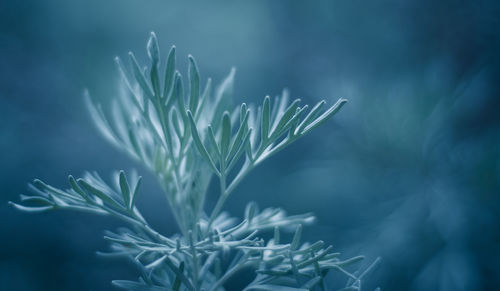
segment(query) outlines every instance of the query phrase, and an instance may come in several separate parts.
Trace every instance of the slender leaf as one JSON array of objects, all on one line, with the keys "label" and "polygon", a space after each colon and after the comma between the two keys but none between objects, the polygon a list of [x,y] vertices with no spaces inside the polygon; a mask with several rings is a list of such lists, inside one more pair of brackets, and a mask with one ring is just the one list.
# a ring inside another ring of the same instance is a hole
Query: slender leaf
[{"label": "slender leaf", "polygon": [[191,130],[194,143],[200,154],[211,167],[214,172],[218,175],[220,175],[220,174],[211,157],[203,144],[203,143],[200,137],[193,117],[190,111],[188,111],[188,116],[191,127]]},{"label": "slender leaf", "polygon": [[221,154],[219,146],[216,141],[216,138],[212,128],[211,125],[208,125],[207,130],[208,139],[210,143],[211,146],[218,156],[220,159],[221,155]]},{"label": "slender leaf", "polygon": [[77,181],[79,185],[85,189],[85,191],[86,191],[94,195],[99,198],[103,201],[107,203],[111,206],[117,209],[121,209],[122,207],[119,203],[109,196],[86,181],[82,179],[78,179]]},{"label": "slender leaf", "polygon": [[197,68],[196,62],[193,56],[189,55],[188,57],[189,61],[189,65],[188,70],[190,85],[190,90],[189,107],[190,111],[194,114],[196,114],[199,99],[200,91],[200,80],[198,66]]},{"label": "slender leaf", "polygon": [[167,57],[167,61],[165,75],[164,87],[163,96],[164,99],[167,99],[173,87],[174,82],[175,64],[175,55],[176,47],[172,46]]},{"label": "slender leaf", "polygon": [[230,141],[232,128],[231,127],[231,119],[228,112],[227,111],[223,113],[222,127],[222,131],[220,143],[220,148],[222,159],[225,159],[229,150]]},{"label": "slender leaf", "polygon": [[135,204],[137,196],[138,196],[138,191],[140,187],[142,181],[142,177],[140,176],[139,176],[136,183],[131,199],[130,204],[130,208],[133,208]]},{"label": "slender leaf", "polygon": [[154,94],[157,98],[161,98],[160,88],[160,84],[158,68],[160,56],[159,45],[155,33],[151,32],[150,38],[149,38],[147,46],[148,55],[152,62],[150,76]]},{"label": "slender leaf", "polygon": [[[243,116],[241,116],[241,111],[240,114],[240,125],[234,139],[230,148],[230,153],[229,151],[228,158],[229,158],[235,155],[235,154],[238,150],[241,144],[243,144],[244,135],[245,135],[247,130],[246,130],[248,126],[248,121],[249,111],[247,111],[249,110],[243,111]],[[243,110],[243,106],[242,104],[242,108]]]},{"label": "slender leaf", "polygon": [[177,110],[175,107],[173,107],[170,116],[170,120],[173,126],[175,132],[177,136],[181,139],[183,135],[182,136],[182,131],[178,115]]},{"label": "slender leaf", "polygon": [[72,175],[69,175],[68,178],[70,184],[73,190],[81,196],[81,197],[87,201],[89,201],[89,197],[88,197],[87,193],[85,193],[78,184],[77,182]]},{"label": "slender leaf", "polygon": [[306,127],[305,127],[301,133],[302,134],[304,134],[315,128],[323,123],[331,117],[337,112],[341,109],[340,108],[348,101],[345,99],[339,99],[336,103],[320,116],[317,118]]},{"label": "slender leaf", "polygon": [[262,111],[261,132],[261,136],[263,141],[267,141],[269,137],[270,123],[270,97],[266,96],[263,103]]},{"label": "slender leaf", "polygon": [[121,191],[124,201],[126,208],[130,209],[131,206],[130,205],[131,197],[130,188],[127,180],[125,175],[123,171],[120,171],[119,174],[119,182]]},{"label": "slender leaf", "polygon": [[48,210],[54,209],[54,206],[47,206],[35,207],[25,206],[9,201],[9,204],[21,211],[30,212],[44,212]]},{"label": "slender leaf", "polygon": [[299,102],[300,102],[300,98],[293,101],[293,102],[285,111],[279,120],[278,124],[276,126],[273,130],[273,133],[280,133],[285,125],[286,124],[287,124],[294,115]]},{"label": "slender leaf", "polygon": [[130,61],[134,75],[138,84],[139,84],[143,91],[148,97],[152,99],[153,95],[154,95],[152,91],[150,86],[148,85],[143,73],[140,68],[134,55],[131,51],[129,54]]},{"label": "slender leaf", "polygon": [[298,126],[295,133],[296,134],[299,132],[301,132],[303,128],[310,124],[316,117],[318,115],[322,108],[326,103],[323,99],[322,101],[318,102],[311,110],[301,122]]},{"label": "slender leaf", "polygon": [[151,32],[150,37],[148,41],[147,46],[148,55],[154,65],[159,63],[160,56],[160,52],[157,38],[155,33],[153,32]]}]

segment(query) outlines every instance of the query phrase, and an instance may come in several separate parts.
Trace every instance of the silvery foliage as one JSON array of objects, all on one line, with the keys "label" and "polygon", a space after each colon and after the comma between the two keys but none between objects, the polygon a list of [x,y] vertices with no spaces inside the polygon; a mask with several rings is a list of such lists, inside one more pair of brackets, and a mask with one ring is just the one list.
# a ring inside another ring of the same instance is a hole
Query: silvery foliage
[{"label": "silvery foliage", "polygon": [[[175,47],[171,48],[166,59],[166,68],[161,78],[160,69],[160,52],[155,34],[151,33],[147,48],[151,64],[150,68],[141,68],[133,54],[129,53],[131,70],[127,71],[117,57],[125,89],[109,115],[87,98],[91,114],[101,133],[114,145],[142,163],[156,175],[181,233],[169,237],[155,231],[137,208],[136,199],[140,193],[141,178],[135,174],[127,175],[122,171],[114,174],[112,183],[105,182],[97,173],[87,173],[80,179],[69,176],[69,189],[61,190],[36,179],[30,186],[35,195],[29,196],[21,195],[22,204],[11,203],[18,209],[30,212],[37,212],[58,209],[68,209],[114,216],[126,222],[129,227],[113,232],[108,231],[105,237],[111,244],[111,251],[104,255],[128,257],[140,270],[138,281],[114,280],[113,285],[130,290],[224,290],[224,283],[243,269],[254,269],[255,277],[244,290],[327,290],[325,275],[332,269],[346,274],[349,278],[345,290],[360,290],[363,273],[350,273],[344,267],[363,259],[358,257],[343,260],[323,242],[301,243],[302,226],[314,221],[313,214],[287,215],[281,208],[270,208],[260,211],[255,203],[249,203],[242,220],[230,216],[222,210],[225,201],[247,174],[265,160],[323,123],[335,114],[347,100],[341,99],[325,110],[325,102],[321,101],[313,107],[299,105],[300,100],[289,101],[287,90],[273,100],[267,96],[258,108],[244,104],[233,108],[231,100],[235,70],[233,69],[212,94],[210,78],[203,87],[194,57],[189,56],[187,95],[184,90],[182,76],[175,68]],[[220,185],[220,194],[213,210],[208,214],[204,212],[204,204],[210,180],[216,175]],[[292,242],[286,242],[279,238],[282,231],[294,231]],[[266,241],[258,235],[267,231],[275,232],[273,237]]]}]

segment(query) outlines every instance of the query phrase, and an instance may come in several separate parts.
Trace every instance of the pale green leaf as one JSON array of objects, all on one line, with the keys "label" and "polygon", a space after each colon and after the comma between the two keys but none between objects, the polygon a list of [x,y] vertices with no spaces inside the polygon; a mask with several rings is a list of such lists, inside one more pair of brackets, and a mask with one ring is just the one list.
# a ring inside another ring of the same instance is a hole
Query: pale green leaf
[{"label": "pale green leaf", "polygon": [[154,95],[152,91],[150,86],[149,86],[143,73],[139,66],[135,57],[133,53],[131,52],[130,51],[129,56],[130,62],[131,64],[135,79],[143,91],[148,97],[152,99],[153,95]]},{"label": "pale green leaf", "polygon": [[188,71],[190,86],[190,90],[189,107],[190,111],[194,114],[196,114],[197,110],[200,92],[200,80],[199,71],[195,60],[193,56],[189,55],[188,57],[189,61]]},{"label": "pale green leaf", "polygon": [[123,208],[120,204],[108,195],[93,186],[86,181],[82,179],[78,179],[77,181],[80,186],[86,191],[99,198],[111,206],[116,209],[120,209]]},{"label": "pale green leaf", "polygon": [[262,109],[261,126],[261,137],[264,142],[268,140],[269,136],[270,124],[270,97],[266,96],[264,100]]},{"label": "pale green leaf", "polygon": [[131,208],[133,208],[134,207],[138,192],[139,189],[142,181],[142,177],[140,176],[139,176],[136,183],[132,197],[131,202]]},{"label": "pale green leaf", "polygon": [[340,110],[340,108],[348,101],[345,99],[339,99],[335,104],[322,114],[322,115],[318,117],[307,126],[304,128],[302,132],[299,133],[304,134],[319,126],[331,117]]},{"label": "pale green leaf", "polygon": [[231,125],[231,119],[229,114],[226,110],[223,115],[222,126],[222,131],[220,143],[220,148],[222,159],[225,159],[229,150],[230,141],[232,128]]},{"label": "pale green leaf", "polygon": [[167,99],[172,89],[174,84],[175,62],[175,53],[176,47],[172,46],[170,50],[168,55],[167,60],[165,75],[164,87],[163,96],[164,99]]},{"label": "pale green leaf", "polygon": [[194,143],[200,154],[211,167],[214,172],[218,175],[220,175],[220,174],[211,157],[203,144],[203,143],[200,137],[193,117],[191,112],[189,110],[187,113],[189,120],[191,128],[192,135]]},{"label": "pale green leaf", "polygon": [[131,197],[130,188],[124,172],[120,170],[119,175],[119,182],[121,191],[124,201],[126,208],[131,208],[131,203],[130,205]]}]

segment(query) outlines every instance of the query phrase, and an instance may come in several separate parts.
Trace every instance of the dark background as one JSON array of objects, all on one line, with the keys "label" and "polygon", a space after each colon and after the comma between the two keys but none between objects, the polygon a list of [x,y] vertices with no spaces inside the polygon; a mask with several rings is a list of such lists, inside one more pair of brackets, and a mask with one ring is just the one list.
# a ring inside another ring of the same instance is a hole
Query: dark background
[{"label": "dark background", "polygon": [[112,170],[136,168],[145,178],[141,205],[152,224],[167,235],[177,231],[152,175],[107,144],[96,132],[84,105],[82,93],[86,87],[92,96],[106,104],[117,92],[117,74],[112,57],[134,51],[141,61],[146,61],[145,45],[150,31],[156,31],[164,53],[175,43],[181,71],[185,72],[189,52],[197,58],[203,79],[210,76],[219,82],[234,64],[237,68],[235,102],[260,102],[266,94],[277,95],[285,87],[308,104],[324,99],[331,103],[341,96],[350,101],[334,119],[258,168],[231,197],[226,208],[234,215],[241,216],[246,202],[253,200],[264,206],[282,206],[291,213],[314,211],[319,221],[304,233],[310,240],[323,239],[346,256],[360,254],[367,255],[366,265],[379,255],[383,261],[364,283],[364,291],[380,286],[384,290],[498,290],[500,283],[500,122],[500,26],[500,6],[494,1],[187,1],[180,2],[116,0],[114,1],[1,1],[0,10],[0,290],[110,290],[110,279],[135,279],[135,270],[124,261],[111,261],[95,256],[95,250],[106,250],[102,230],[120,226],[114,219],[64,212],[30,215],[11,209],[6,203],[27,190],[26,184],[35,177],[59,187],[66,187],[67,174],[80,175],[86,170],[96,170],[107,178]]}]

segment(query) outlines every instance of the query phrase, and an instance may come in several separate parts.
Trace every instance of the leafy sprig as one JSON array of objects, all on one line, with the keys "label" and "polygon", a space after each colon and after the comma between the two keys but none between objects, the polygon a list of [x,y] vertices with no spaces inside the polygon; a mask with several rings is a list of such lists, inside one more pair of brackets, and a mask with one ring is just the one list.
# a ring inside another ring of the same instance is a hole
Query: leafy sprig
[{"label": "leafy sprig", "polygon": [[[195,58],[188,56],[187,94],[185,94],[183,76],[175,69],[176,48],[172,47],[167,55],[162,75],[161,57],[157,37],[152,33],[147,45],[147,51],[151,64],[149,68],[141,68],[133,54],[129,53],[130,70],[125,69],[121,59],[115,58],[122,77],[121,97],[112,104],[111,114],[107,113],[87,96],[86,100],[91,114],[99,130],[112,144],[143,164],[156,175],[181,233],[169,236],[158,233],[146,221],[136,205],[141,179],[134,173],[127,177],[123,171],[114,174],[112,183],[107,183],[96,173],[87,173],[80,180],[69,176],[69,189],[61,190],[37,180],[29,186],[35,196],[21,195],[22,204],[11,203],[22,211],[37,212],[58,209],[68,209],[113,216],[127,223],[127,227],[114,232],[107,231],[105,238],[110,242],[111,250],[101,255],[127,257],[137,266],[139,273],[138,281],[118,280],[112,282],[115,286],[131,290],[223,290],[227,281],[243,269],[254,268],[256,276],[244,290],[327,290],[325,277],[329,270],[338,270],[350,278],[346,289],[359,290],[361,286],[360,280],[366,272],[358,276],[347,271],[344,267],[359,261],[361,257],[344,260],[322,241],[311,244],[301,242],[302,226],[313,222],[314,217],[310,214],[288,216],[281,208],[270,208],[260,211],[254,202],[248,204],[242,222],[222,210],[225,202],[248,173],[265,160],[327,121],[345,104],[346,100],[340,99],[332,106],[325,109],[326,104],[323,100],[310,109],[308,105],[301,106],[299,98],[290,102],[287,90],[275,98],[266,97],[260,107],[244,104],[234,107],[231,103],[235,70],[231,71],[214,92],[209,78],[203,87]],[[209,183],[214,175],[219,181],[220,192],[214,209],[206,212],[204,205]],[[282,242],[280,232],[296,229],[291,242]],[[274,236],[267,241],[259,236],[267,231],[274,232]]]}]

